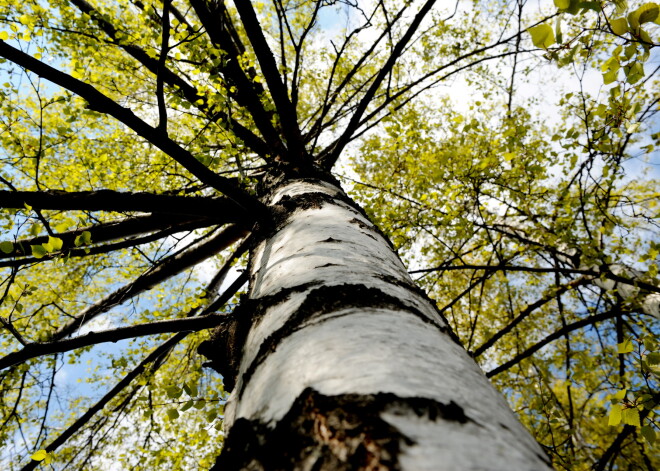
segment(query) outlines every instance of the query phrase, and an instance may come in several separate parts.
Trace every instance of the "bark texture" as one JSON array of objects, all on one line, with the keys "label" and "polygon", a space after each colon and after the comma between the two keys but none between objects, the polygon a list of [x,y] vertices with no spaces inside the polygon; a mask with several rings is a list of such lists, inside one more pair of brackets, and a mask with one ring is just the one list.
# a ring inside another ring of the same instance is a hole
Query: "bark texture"
[{"label": "bark texture", "polygon": [[431,301],[414,284],[389,242],[337,185],[318,180],[304,179],[282,182],[264,200],[277,216],[276,227],[252,250],[249,299],[244,300],[231,335],[220,335],[220,344],[231,337],[232,347],[216,346],[221,360],[234,366],[223,371],[233,390],[225,411],[226,445],[214,469],[295,470],[549,470],[547,457],[457,341]]}]

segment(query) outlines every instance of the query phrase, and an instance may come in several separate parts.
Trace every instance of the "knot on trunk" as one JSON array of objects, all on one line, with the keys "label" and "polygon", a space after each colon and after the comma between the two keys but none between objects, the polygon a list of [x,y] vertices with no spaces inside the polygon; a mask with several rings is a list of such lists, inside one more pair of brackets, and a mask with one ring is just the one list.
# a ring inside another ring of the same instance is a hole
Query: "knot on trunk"
[{"label": "knot on trunk", "polygon": [[210,360],[202,365],[211,368],[222,375],[225,391],[231,391],[235,385],[242,356],[242,352],[251,323],[254,302],[244,297],[237,308],[232,312],[231,317],[227,322],[212,331],[210,339],[203,342],[199,345],[197,352]]}]

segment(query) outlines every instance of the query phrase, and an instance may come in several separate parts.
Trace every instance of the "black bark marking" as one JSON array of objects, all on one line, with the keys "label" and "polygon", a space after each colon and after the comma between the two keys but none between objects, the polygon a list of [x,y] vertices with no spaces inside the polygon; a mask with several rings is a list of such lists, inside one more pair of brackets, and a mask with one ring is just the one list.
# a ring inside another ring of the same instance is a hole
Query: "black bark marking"
[{"label": "black bark marking", "polygon": [[462,408],[453,402],[446,404],[427,398],[402,398],[390,393],[368,395],[352,394],[325,396],[308,387],[296,400],[287,414],[273,428],[259,422],[240,418],[230,430],[224,444],[223,450],[212,471],[254,470],[264,471],[309,469],[322,471],[369,471],[400,470],[399,457],[403,445],[414,446],[414,441],[381,418],[382,414],[389,411],[400,414],[413,413],[419,417],[425,417],[431,421],[445,420],[464,424],[473,421],[466,416]]},{"label": "black bark marking", "polygon": [[[292,210],[298,209],[295,203],[296,199],[308,195],[316,195],[317,202],[313,203],[309,201],[305,204],[319,204],[324,201],[336,205],[340,202],[344,203],[366,220],[371,221],[364,209],[345,193],[338,180],[319,167],[309,168],[306,175],[300,174],[300,169],[292,172],[290,168],[282,164],[276,164],[261,180],[256,191],[263,202],[269,201],[277,189],[294,182],[302,182],[324,186],[329,183],[340,192],[333,196],[320,192],[312,192],[292,197],[287,195],[284,205],[278,204],[270,207],[274,221],[273,227],[282,227]],[[351,222],[356,221],[382,237],[392,251],[396,251],[395,247],[386,235],[375,225],[369,226],[355,217]]]},{"label": "black bark marking", "polygon": [[[442,326],[432,320],[425,314],[414,307],[408,305],[402,300],[392,296],[379,289],[357,284],[341,284],[343,285],[324,286],[311,290],[297,311],[286,321],[284,325],[264,340],[255,358],[245,371],[242,384],[246,385],[258,367],[277,347],[285,338],[305,327],[305,323],[311,319],[347,308],[391,308],[404,311],[415,316],[445,333],[451,332],[447,326]],[[266,298],[262,298],[259,305],[260,317],[271,306],[275,303]],[[241,388],[239,395],[239,399],[243,392]]]},{"label": "black bark marking", "polygon": [[414,292],[429,303],[433,308],[438,316],[445,324],[447,333],[455,343],[463,348],[465,348],[460,339],[451,328],[451,325],[446,317],[442,313],[438,307],[436,301],[429,296],[427,292],[412,281],[403,280],[389,275],[377,275],[378,278],[388,283],[403,287]]},{"label": "black bark marking", "polygon": [[313,165],[307,168],[303,172],[298,168],[294,168],[284,162],[273,162],[267,173],[260,180],[257,186],[257,194],[264,200],[269,199],[277,188],[284,186],[292,181],[296,181],[314,184],[329,184],[343,191],[340,182],[333,176],[325,170],[320,167]]},{"label": "black bark marking", "polygon": [[234,388],[243,354],[243,348],[250,329],[262,316],[265,311],[262,305],[272,306],[286,301],[292,293],[305,291],[318,285],[318,283],[310,283],[283,290],[273,295],[257,300],[251,299],[245,295],[241,296],[239,305],[233,311],[229,320],[224,324],[211,332],[211,337],[199,345],[197,352],[210,360],[202,365],[209,367],[221,374],[225,390],[230,391]]}]

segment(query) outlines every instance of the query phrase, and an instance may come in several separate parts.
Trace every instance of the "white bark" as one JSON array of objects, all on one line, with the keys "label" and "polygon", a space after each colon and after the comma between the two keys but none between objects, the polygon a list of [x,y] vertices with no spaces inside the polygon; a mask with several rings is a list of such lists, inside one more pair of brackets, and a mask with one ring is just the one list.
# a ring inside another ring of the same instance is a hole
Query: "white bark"
[{"label": "white bark", "polygon": [[[401,446],[400,467],[407,470],[527,470],[548,469],[547,461],[540,447],[517,420],[500,394],[495,391],[476,364],[448,333],[447,326],[428,299],[415,289],[400,259],[370,222],[342,198],[341,190],[326,183],[294,181],[276,191],[269,203],[276,204],[293,197],[325,195],[321,203],[292,211],[283,225],[254,251],[251,267],[251,298],[260,299],[289,291],[289,295],[269,304],[250,330],[243,351],[237,382],[225,411],[225,426],[229,433],[233,424],[240,419],[273,427],[284,417],[304,390],[311,388],[326,396],[391,393],[400,398],[424,398],[463,412],[464,420],[449,417],[431,418],[400,407],[390,407],[380,417],[408,438]],[[348,301],[332,311],[319,305],[316,313],[310,311],[292,328],[291,322],[316,289],[342,285],[363,286],[383,293],[382,302],[360,307]]]}]

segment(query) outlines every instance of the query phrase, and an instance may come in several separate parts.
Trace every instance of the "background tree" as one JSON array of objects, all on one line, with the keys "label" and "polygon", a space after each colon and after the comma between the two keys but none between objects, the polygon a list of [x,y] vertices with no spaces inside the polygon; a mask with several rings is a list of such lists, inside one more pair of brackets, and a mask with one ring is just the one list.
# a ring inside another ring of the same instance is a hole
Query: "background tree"
[{"label": "background tree", "polygon": [[[426,2],[241,2],[170,1],[92,2],[80,0],[21,3],[0,0],[2,75],[2,229],[2,345],[7,354],[0,361],[2,464],[7,469],[29,469],[49,463],[56,468],[95,469],[114,463],[126,469],[211,468],[222,445],[221,427],[227,395],[217,374],[204,367],[197,349],[213,326],[227,325],[247,278],[248,255],[267,236],[272,218],[262,201],[274,175],[328,177],[332,169],[404,257],[466,350],[478,361],[560,469],[654,469],[659,463],[652,450],[657,430],[659,289],[657,279],[657,173],[644,176],[640,159],[657,163],[657,7],[656,3],[595,2],[462,2],[447,6]],[[549,78],[561,67],[558,95],[549,95]],[[545,96],[529,90],[540,75]],[[231,367],[216,364],[232,387]],[[74,387],[74,375],[80,375],[84,386]]]}]

